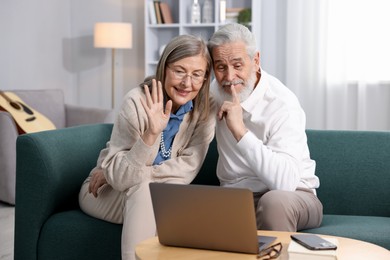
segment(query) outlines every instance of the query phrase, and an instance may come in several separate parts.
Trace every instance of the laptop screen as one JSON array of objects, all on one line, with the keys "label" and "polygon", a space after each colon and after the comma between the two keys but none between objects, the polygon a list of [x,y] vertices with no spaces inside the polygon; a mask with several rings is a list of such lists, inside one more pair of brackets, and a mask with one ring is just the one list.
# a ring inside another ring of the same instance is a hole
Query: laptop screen
[{"label": "laptop screen", "polygon": [[164,245],[235,252],[250,253],[255,254],[259,252],[259,242],[267,245],[277,238],[271,237],[264,237],[258,240],[253,197],[253,193],[248,189],[222,187],[218,186],[196,185],[165,184],[161,183],[150,183],[150,188],[157,229],[157,232],[160,243]]}]

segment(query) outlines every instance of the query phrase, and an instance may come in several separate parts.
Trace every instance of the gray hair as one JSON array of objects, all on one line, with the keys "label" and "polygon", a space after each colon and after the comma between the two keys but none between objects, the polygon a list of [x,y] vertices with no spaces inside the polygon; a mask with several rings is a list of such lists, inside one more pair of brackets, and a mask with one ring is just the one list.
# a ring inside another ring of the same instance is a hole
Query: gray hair
[{"label": "gray hair", "polygon": [[209,78],[211,67],[212,61],[206,43],[202,38],[191,35],[179,35],[171,40],[167,45],[164,50],[161,56],[157,66],[156,73],[156,79],[164,83],[165,77],[165,72],[166,66],[184,58],[196,56],[201,55],[207,60],[206,74]]},{"label": "gray hair", "polygon": [[253,58],[256,52],[256,40],[254,35],[246,26],[239,24],[235,23],[231,23],[221,27],[218,31],[216,31],[208,42],[208,47],[211,54],[213,49],[213,48],[224,44],[233,42],[240,41],[244,42],[247,48],[247,53],[251,59]]}]

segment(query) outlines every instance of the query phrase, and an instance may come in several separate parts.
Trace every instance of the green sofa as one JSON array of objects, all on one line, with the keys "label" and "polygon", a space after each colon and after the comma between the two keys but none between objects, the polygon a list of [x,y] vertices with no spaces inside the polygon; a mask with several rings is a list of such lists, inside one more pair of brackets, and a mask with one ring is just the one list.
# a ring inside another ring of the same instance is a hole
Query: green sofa
[{"label": "green sofa", "polygon": [[[81,184],[95,164],[98,154],[110,137],[112,124],[99,124],[81,126],[18,136],[17,142],[17,160],[14,255],[16,260],[51,259],[120,259],[121,226],[96,219],[83,213],[78,207],[78,194]],[[324,206],[324,219],[320,228],[302,231],[323,234],[328,234],[353,238],[371,242],[390,249],[390,133],[383,132],[334,131],[308,130],[308,141],[312,158],[317,161],[317,173],[321,181],[321,186],[318,190],[318,195]],[[212,142],[202,169],[193,183],[199,184],[218,185],[218,180],[215,174],[217,155],[216,143]]]}]

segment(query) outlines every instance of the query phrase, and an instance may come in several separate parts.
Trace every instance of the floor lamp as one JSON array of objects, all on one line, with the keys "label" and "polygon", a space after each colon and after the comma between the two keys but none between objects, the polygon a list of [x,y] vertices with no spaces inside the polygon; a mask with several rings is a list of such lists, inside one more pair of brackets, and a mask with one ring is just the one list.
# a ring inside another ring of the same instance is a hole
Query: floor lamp
[{"label": "floor lamp", "polygon": [[112,48],[112,64],[111,84],[112,90],[111,96],[112,100],[111,103],[113,110],[115,106],[115,49],[132,49],[132,25],[129,23],[96,23],[94,29],[94,48]]}]

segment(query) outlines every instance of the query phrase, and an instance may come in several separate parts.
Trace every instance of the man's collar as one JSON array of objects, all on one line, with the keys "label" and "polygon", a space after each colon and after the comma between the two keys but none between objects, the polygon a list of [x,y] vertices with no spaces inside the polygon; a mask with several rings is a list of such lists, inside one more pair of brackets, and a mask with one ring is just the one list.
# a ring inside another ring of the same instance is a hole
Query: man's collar
[{"label": "man's collar", "polygon": [[268,81],[267,73],[260,69],[261,73],[261,74],[258,81],[254,88],[252,93],[250,95],[245,101],[241,102],[241,105],[244,110],[248,112],[252,111],[253,107],[257,105],[259,101],[263,99],[265,93],[269,86]]}]

